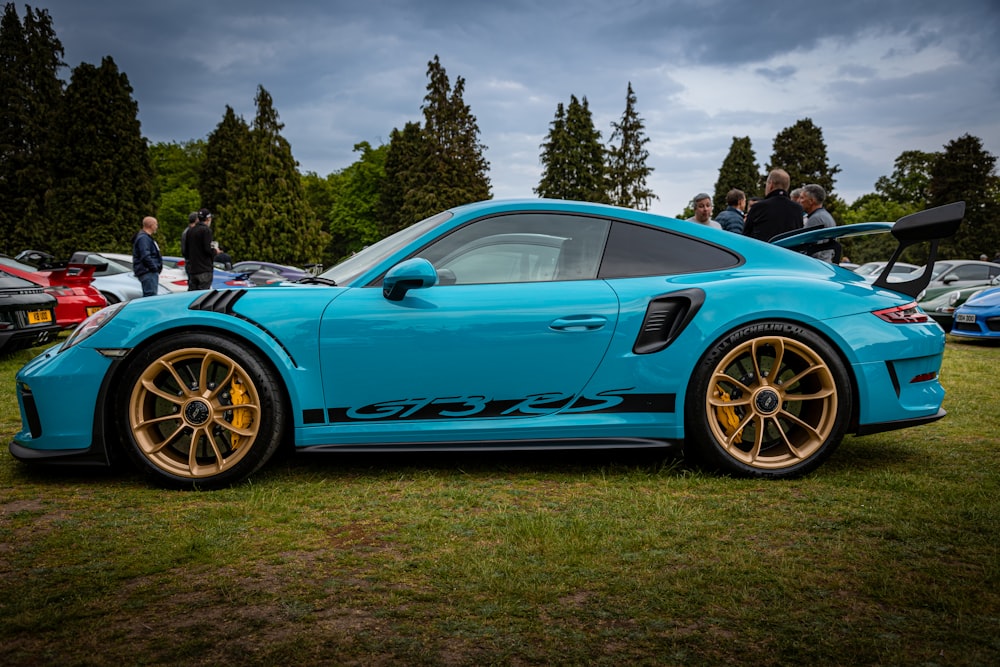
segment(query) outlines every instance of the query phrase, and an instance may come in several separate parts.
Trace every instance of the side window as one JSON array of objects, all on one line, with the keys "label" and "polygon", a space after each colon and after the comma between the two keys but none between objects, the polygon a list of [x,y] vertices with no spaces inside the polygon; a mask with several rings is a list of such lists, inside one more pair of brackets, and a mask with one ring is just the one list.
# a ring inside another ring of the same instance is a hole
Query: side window
[{"label": "side window", "polygon": [[985,265],[959,265],[950,275],[960,280],[986,280],[988,277],[988,267]]},{"label": "side window", "polygon": [[480,284],[592,279],[596,277],[610,221],[603,219],[553,213],[515,213],[478,220],[463,227],[415,254],[431,262],[438,271],[440,284]]},{"label": "side window", "polygon": [[600,272],[600,278],[619,278],[677,274],[717,270],[739,265],[742,259],[731,251],[698,239],[656,228],[616,221],[611,231]]}]

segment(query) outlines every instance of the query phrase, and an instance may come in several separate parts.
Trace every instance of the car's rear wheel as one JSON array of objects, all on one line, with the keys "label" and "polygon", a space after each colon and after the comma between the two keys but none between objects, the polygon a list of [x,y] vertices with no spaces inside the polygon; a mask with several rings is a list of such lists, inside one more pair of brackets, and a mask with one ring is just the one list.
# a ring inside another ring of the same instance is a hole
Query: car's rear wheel
[{"label": "car's rear wheel", "polygon": [[743,327],[728,335],[703,357],[697,367],[689,389],[686,408],[686,452],[699,461],[721,471],[737,475],[777,478],[798,476],[814,470],[835,450],[844,435],[851,411],[852,391],[849,377],[839,356],[823,338],[802,326],[783,322],[767,322]]},{"label": "car's rear wheel", "polygon": [[240,348],[230,340],[209,333],[185,333],[163,339],[141,353],[129,364],[118,401],[126,448],[131,458],[159,484],[175,488],[217,489],[244,479],[265,464],[279,447],[284,428],[285,412],[274,373],[254,353]]}]

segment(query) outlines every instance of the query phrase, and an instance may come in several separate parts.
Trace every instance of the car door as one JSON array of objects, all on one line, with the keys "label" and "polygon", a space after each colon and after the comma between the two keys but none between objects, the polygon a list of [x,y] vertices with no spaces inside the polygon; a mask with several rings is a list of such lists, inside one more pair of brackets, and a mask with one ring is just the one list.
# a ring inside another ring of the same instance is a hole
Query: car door
[{"label": "car door", "polygon": [[364,427],[372,437],[420,439],[412,425],[423,423],[426,428],[447,429],[449,421],[467,426],[471,420],[524,420],[553,413],[571,404],[598,368],[615,331],[619,303],[613,290],[596,276],[608,224],[606,220],[535,214],[478,221],[413,254],[428,260],[437,270],[442,282],[430,288],[412,289],[399,301],[388,300],[378,284],[351,290],[336,300],[324,315],[320,335],[324,387],[329,422]]}]

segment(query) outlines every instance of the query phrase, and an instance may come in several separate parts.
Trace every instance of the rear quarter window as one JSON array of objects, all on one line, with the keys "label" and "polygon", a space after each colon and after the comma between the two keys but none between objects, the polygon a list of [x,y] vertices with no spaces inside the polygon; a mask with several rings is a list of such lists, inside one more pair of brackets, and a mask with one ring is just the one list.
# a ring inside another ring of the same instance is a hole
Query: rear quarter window
[{"label": "rear quarter window", "polygon": [[600,279],[679,274],[718,270],[738,266],[742,260],[738,255],[726,249],[699,239],[651,227],[621,222],[615,222],[610,232],[599,274]]}]

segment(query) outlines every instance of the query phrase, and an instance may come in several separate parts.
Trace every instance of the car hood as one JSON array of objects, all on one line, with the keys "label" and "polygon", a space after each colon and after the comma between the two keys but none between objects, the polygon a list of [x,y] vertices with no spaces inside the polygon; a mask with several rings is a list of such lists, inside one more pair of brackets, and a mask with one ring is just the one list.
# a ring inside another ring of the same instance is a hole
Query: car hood
[{"label": "car hood", "polygon": [[966,301],[967,305],[982,307],[995,307],[1000,306],[1000,287],[986,289]]}]

